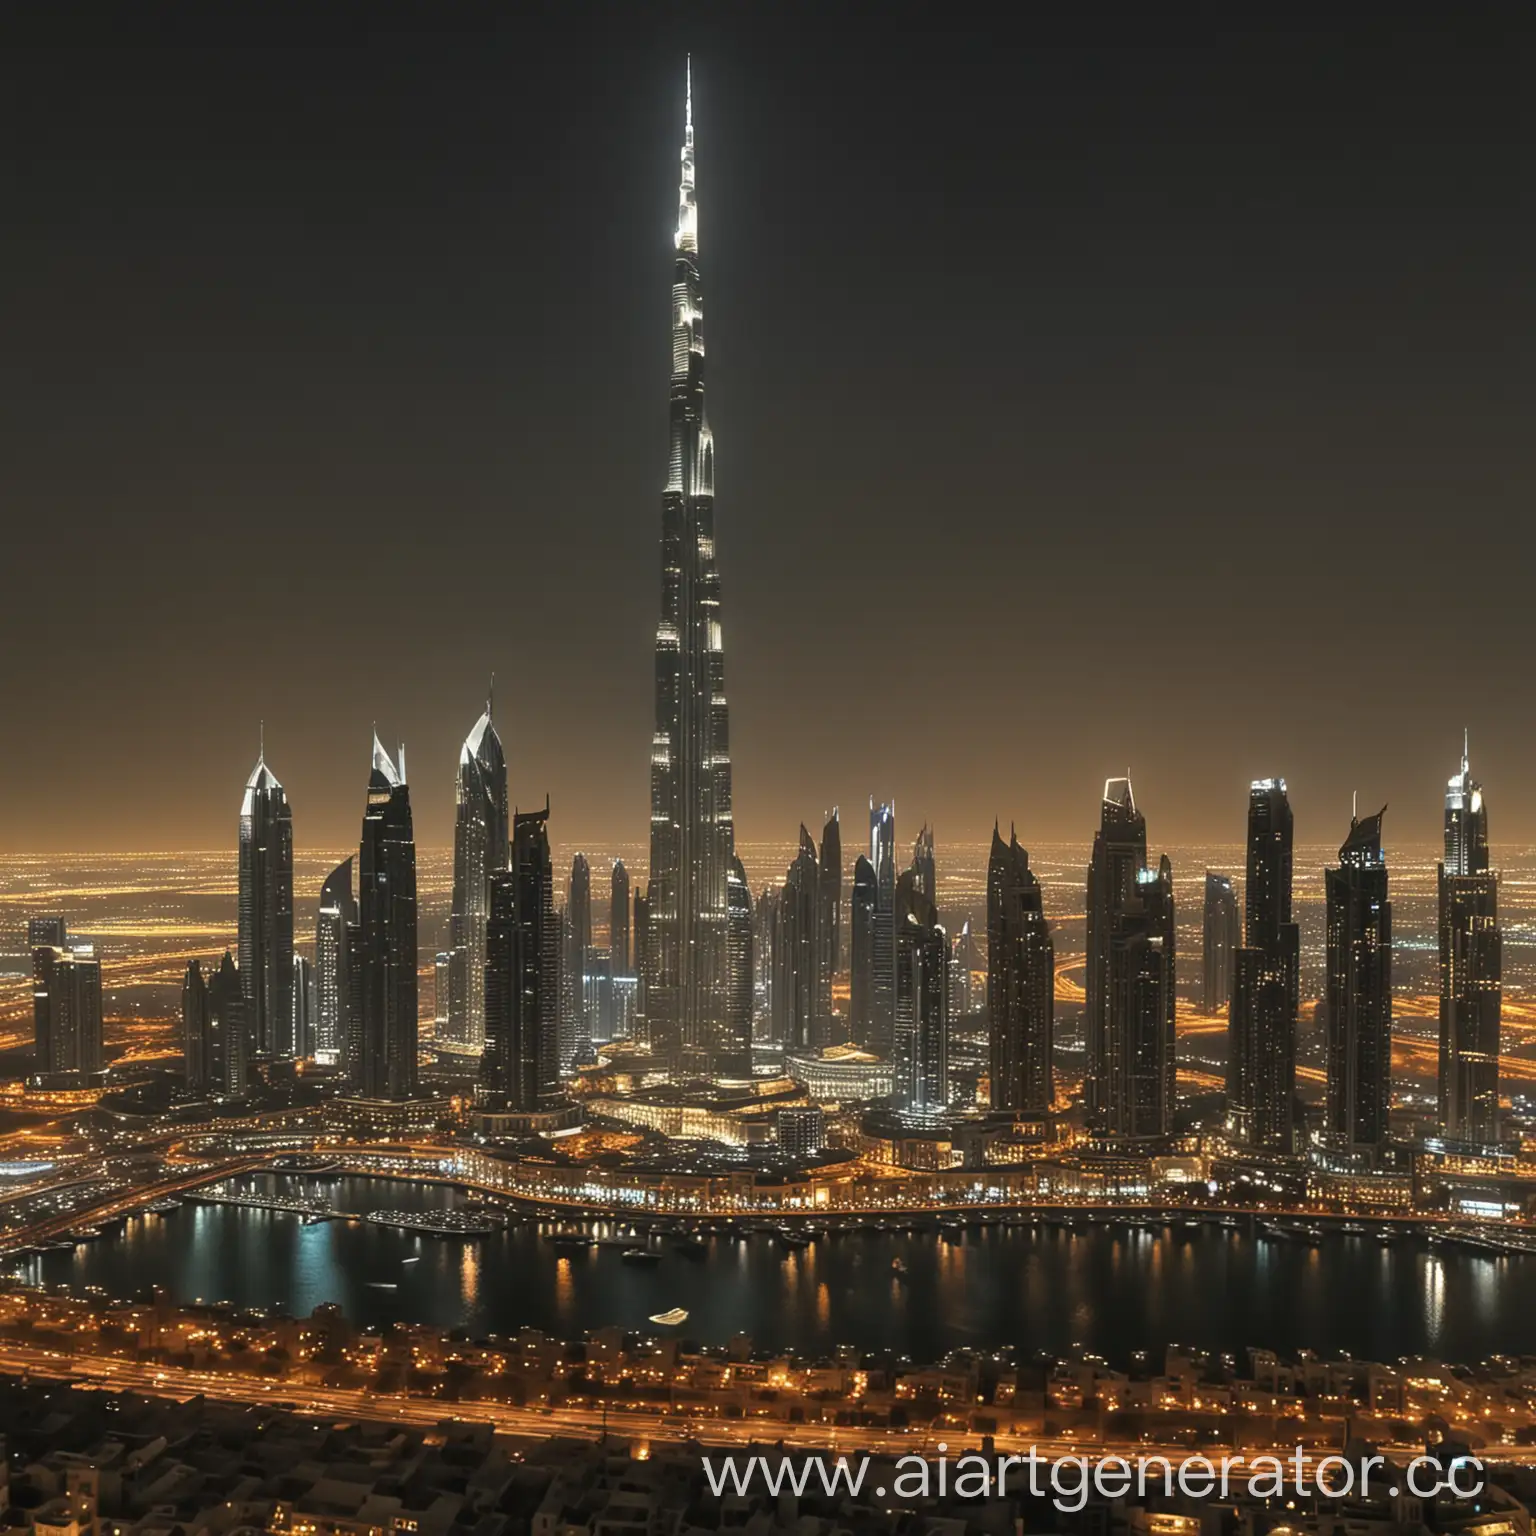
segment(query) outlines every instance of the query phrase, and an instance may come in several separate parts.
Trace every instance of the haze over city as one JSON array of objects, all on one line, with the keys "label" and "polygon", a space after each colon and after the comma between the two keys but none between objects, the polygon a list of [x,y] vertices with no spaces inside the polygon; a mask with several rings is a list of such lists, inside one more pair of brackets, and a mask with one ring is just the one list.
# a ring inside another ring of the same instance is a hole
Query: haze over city
[{"label": "haze over city", "polygon": [[660,490],[666,474],[667,287],[683,57],[693,53],[702,246],[707,254],[717,509],[738,837],[776,843],[873,793],[956,844],[1017,820],[1024,841],[1089,841],[1104,778],[1131,769],[1156,843],[1241,840],[1249,779],[1285,773],[1304,842],[1338,843],[1357,787],[1393,843],[1431,844],[1466,725],[1503,845],[1536,837],[1525,784],[1536,742],[1526,698],[1534,646],[1520,586],[1529,568],[1532,205],[1524,39],[1487,36],[1474,52],[1399,17],[1390,35],[1169,16],[1030,20],[1013,48],[933,28],[922,13],[783,6],[551,10],[431,30],[318,13],[189,15],[165,38],[109,12],[84,40],[56,13],[13,14],[0,55],[11,278],[0,372],[11,581],[0,617],[0,851],[212,847],[227,843],[262,723],[304,847],[355,840],[372,724],[408,746],[419,842],[450,842],[455,755],[494,671],[514,802],[552,806],[561,846],[644,840]]}]

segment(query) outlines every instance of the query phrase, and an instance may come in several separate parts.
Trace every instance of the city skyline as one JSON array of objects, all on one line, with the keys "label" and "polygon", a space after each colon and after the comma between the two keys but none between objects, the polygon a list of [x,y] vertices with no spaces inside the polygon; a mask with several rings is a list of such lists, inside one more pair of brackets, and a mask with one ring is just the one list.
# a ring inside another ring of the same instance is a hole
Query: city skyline
[{"label": "city skyline", "polygon": [[[1444,741],[1469,724],[1488,783],[1518,784],[1536,750],[1531,727],[1510,707],[1532,649],[1519,607],[1522,371],[1505,345],[1530,301],[1506,265],[1524,224],[1497,92],[1423,37],[1394,38],[1387,70],[1347,51],[1325,78],[1300,31],[1200,38],[1173,25],[1149,75],[1153,37],[1135,26],[1089,63],[1068,20],[1016,57],[1025,90],[982,50],[926,47],[903,17],[872,39],[834,17],[807,56],[745,9],[579,39],[574,19],[488,32],[476,52],[440,35],[409,56],[413,98],[384,89],[409,40],[382,27],[350,65],[317,51],[329,25],[271,34],[272,60],[258,68],[213,21],[187,54],[154,53],[146,65],[164,103],[206,127],[206,148],[173,137],[157,112],[117,110],[107,153],[68,160],[68,142],[27,159],[22,280],[46,329],[22,323],[0,389],[23,560],[62,527],[92,552],[73,620],[21,590],[0,621],[8,653],[48,657],[69,688],[3,684],[21,730],[0,738],[0,851],[217,847],[228,834],[220,775],[246,771],[260,718],[308,847],[343,847],[354,815],[349,765],[371,718],[389,717],[422,771],[414,806],[425,848],[452,838],[454,750],[490,669],[514,678],[536,656],[543,680],[504,709],[512,802],[532,808],[550,791],[561,845],[616,843],[644,835],[647,787],[646,637],[654,632],[655,496],[662,480],[668,202],[685,53],[693,49],[720,393],[710,398],[729,450],[719,514],[739,837],[769,842],[836,805],[891,798],[951,839],[981,843],[1001,815],[1030,843],[1074,836],[1098,782],[1128,765],[1169,841],[1240,840],[1245,784],[1284,773],[1307,842],[1356,787],[1399,808],[1404,843],[1430,843]],[[1118,641],[1077,621],[1094,600],[1138,601],[1158,592],[1182,686],[1153,733],[1101,706],[1093,680]],[[803,714],[802,700],[883,670],[891,685],[977,719],[994,696],[1021,698],[1017,724],[914,755],[899,711]],[[126,35],[103,29],[67,81],[49,21],[28,18],[14,103],[51,89],[74,133],[117,105]],[[367,589],[403,600],[406,650],[383,688],[312,660],[351,645]],[[259,511],[272,535],[227,584],[218,625],[159,598],[182,555],[219,560]],[[1383,623],[1392,645],[1366,740],[1326,676],[1339,621],[1359,638]],[[1237,691],[1221,632],[1240,633],[1255,594],[1288,648],[1262,700]],[[450,601],[448,512],[514,584],[516,603]],[[1434,529],[1464,511],[1475,520],[1483,579],[1476,595],[1442,591]],[[927,321],[926,251],[954,228],[969,327]],[[230,640],[280,568],[292,610],[257,673]],[[1028,602],[1041,654],[1019,696],[995,624],[1010,603]],[[214,697],[233,680],[242,709],[202,709],[196,756],[163,745],[171,699]],[[893,648],[867,614],[919,589],[934,644]],[[1132,534],[1150,515],[1173,541],[1113,573],[1096,561],[1098,531]],[[475,94],[520,40],[552,64],[513,100]],[[291,136],[252,140],[250,107],[282,78],[293,93]],[[1476,619],[1488,661],[1468,679],[1435,642],[1437,629]],[[120,744],[110,813],[85,738],[99,731]],[[121,185],[150,193],[120,233],[91,222]],[[571,251],[561,327],[543,326],[535,297]],[[137,250],[203,261],[211,284],[174,284]],[[1331,572],[1344,567],[1366,601],[1324,623]],[[580,187],[537,242],[513,214]],[[809,293],[822,312],[810,372],[791,336]],[[1303,133],[1277,109],[1301,70],[1315,101]],[[1146,182],[1141,129],[1185,168]],[[1507,840],[1536,840],[1536,813],[1507,795]],[[377,162],[438,107],[420,155]],[[430,243],[395,222],[424,202],[441,214]],[[958,382],[935,418],[922,379],[935,369]],[[963,534],[925,520],[961,499],[973,512]],[[872,47],[883,65],[846,90],[851,58]],[[179,205],[211,149],[223,175]],[[1364,166],[1374,177],[1367,219],[1348,198]],[[815,262],[784,235],[814,227]],[[230,481],[260,439],[260,473]],[[316,163],[307,132],[337,135]],[[138,316],[166,322],[145,348]]]}]

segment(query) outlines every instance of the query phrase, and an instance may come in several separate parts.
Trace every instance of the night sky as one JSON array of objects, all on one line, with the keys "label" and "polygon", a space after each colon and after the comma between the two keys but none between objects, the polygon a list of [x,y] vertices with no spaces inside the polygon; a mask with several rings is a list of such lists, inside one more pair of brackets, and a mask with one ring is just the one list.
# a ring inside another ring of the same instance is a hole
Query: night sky
[{"label": "night sky", "polygon": [[1498,841],[1536,840],[1531,521],[1536,477],[1536,201],[1533,43],[1513,8],[1304,31],[1285,9],[1237,15],[1142,5],[986,29],[957,9],[858,6],[154,7],[7,6],[0,28],[0,851],[229,846],[261,719],[304,846],[356,841],[373,722],[406,745],[420,842],[449,840],[455,758],[493,669],[516,801],[552,804],[560,842],[644,839],[683,57],[693,54],[710,391],[739,837],[784,840],[838,801],[857,826],[867,794],[895,795],[905,839],[925,817],[952,841],[1016,820],[1025,841],[1090,836],[1103,777],[1131,769],[1153,840],[1240,840],[1249,778],[1285,774],[1303,843],[1342,837],[1352,789],[1388,812],[1389,840],[1429,841],[1466,724]]}]

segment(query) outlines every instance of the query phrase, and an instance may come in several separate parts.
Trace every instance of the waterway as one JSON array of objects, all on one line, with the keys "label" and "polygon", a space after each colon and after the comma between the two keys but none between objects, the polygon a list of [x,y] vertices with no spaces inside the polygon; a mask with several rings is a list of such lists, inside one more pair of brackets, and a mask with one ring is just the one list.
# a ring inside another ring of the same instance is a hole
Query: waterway
[{"label": "waterway", "polygon": [[[572,1254],[554,1246],[555,1225],[529,1221],[475,1240],[423,1236],[363,1221],[304,1222],[297,1214],[190,1202],[164,1215],[143,1214],[95,1242],[22,1260],[16,1273],[29,1281],[128,1298],[158,1284],[180,1301],[220,1301],[303,1314],[332,1301],[364,1325],[404,1320],[506,1335],[525,1325],[570,1338],[608,1325],[656,1333],[649,1316],[680,1307],[690,1313],[679,1334],[714,1345],[746,1332],[762,1347],[821,1354],[842,1343],[933,1361],[957,1346],[1061,1353],[1078,1344],[1123,1365],[1135,1353],[1176,1343],[1241,1353],[1254,1344],[1290,1353],[1302,1348],[1386,1361],[1411,1353],[1469,1362],[1495,1352],[1536,1354],[1536,1256],[1494,1256],[1431,1245],[1415,1235],[1382,1244],[1374,1235],[1331,1232],[1315,1242],[1205,1224],[972,1227],[948,1236],[933,1232],[830,1235],[792,1251],[768,1233],[712,1237],[703,1256],[689,1257],[659,1238],[659,1264],[624,1263],[620,1238]],[[434,1210],[467,1202],[451,1189],[388,1180],[257,1176],[235,1188],[322,1198],[341,1211]]]}]

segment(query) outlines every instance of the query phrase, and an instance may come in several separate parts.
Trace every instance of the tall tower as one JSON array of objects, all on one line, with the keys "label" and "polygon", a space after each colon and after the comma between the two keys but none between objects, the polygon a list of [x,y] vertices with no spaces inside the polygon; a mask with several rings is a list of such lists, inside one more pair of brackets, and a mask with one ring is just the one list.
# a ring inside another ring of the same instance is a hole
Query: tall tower
[{"label": "tall tower", "polygon": [[454,847],[454,885],[448,937],[448,1001],[445,1045],[474,1056],[485,1049],[485,950],[491,880],[507,865],[509,832],[507,771],[503,749],[492,719],[492,702],[488,697],[484,711],[463,743],[458,763]]},{"label": "tall tower", "polygon": [[828,1046],[839,1042],[833,1002],[834,980],[840,964],[842,907],[840,827],[838,813],[835,808],[824,826],[820,851],[818,887],[816,991],[814,1031],[817,1046]]},{"label": "tall tower", "polygon": [[1272,1153],[1288,1154],[1294,1150],[1295,1068],[1300,959],[1299,928],[1292,919],[1293,815],[1284,778],[1275,777],[1251,783],[1248,818],[1245,905],[1246,924],[1245,943],[1234,955],[1227,1066],[1227,1123],[1229,1132],[1241,1142]]},{"label": "tall tower", "polygon": [[350,956],[358,926],[358,909],[353,893],[353,859],[351,855],[333,870],[322,886],[316,922],[315,959],[315,1052],[317,1060],[331,1065],[341,1060],[349,1034],[352,999],[352,970]]},{"label": "tall tower", "polygon": [[722,1077],[751,1078],[751,1047],[754,995],[754,914],[746,873],[738,855],[733,853],[728,885],[728,943],[729,981],[726,1031],[716,1061],[716,1070]]},{"label": "tall tower", "polygon": [[416,862],[410,801],[402,744],[396,763],[374,735],[368,795],[360,846],[359,924],[350,955],[353,978],[353,998],[344,1072],[353,1090],[368,1099],[403,1099],[413,1096],[417,1083],[418,1009],[418,968]]},{"label": "tall tower", "polygon": [[1466,740],[1459,773],[1450,778],[1445,798],[1444,860],[1438,871],[1440,1006],[1439,1119],[1447,1137],[1483,1144],[1496,1143],[1499,1132],[1499,1062],[1502,984],[1502,938],[1498,915],[1499,875],[1489,869],[1487,814],[1481,786],[1471,778]]},{"label": "tall tower", "polygon": [[936,908],[920,887],[917,869],[905,871],[896,885],[894,943],[895,974],[893,1068],[894,1099],[898,1107],[920,1113],[941,1111],[950,1100],[948,1058],[950,949],[948,935],[938,921]]},{"label": "tall tower", "polygon": [[561,934],[553,903],[553,877],[547,831],[548,805],[541,811],[513,817],[509,868],[494,875],[487,941],[486,1008],[486,1050],[482,1062],[482,1078],[492,1091],[505,1096],[510,1108],[527,1113],[550,1107],[559,1100],[559,1007]]},{"label": "tall tower", "polygon": [[1204,894],[1203,1012],[1213,1014],[1227,1009],[1231,998],[1233,955],[1240,941],[1237,901],[1230,878],[1207,870]]},{"label": "tall tower", "polygon": [[669,472],[662,505],[661,608],[655,647],[655,727],[652,746],[646,1002],[649,1039],[684,1072],[709,1069],[728,1025],[728,880],[734,849],[729,741],[719,577],[715,561],[713,444],[705,413],[705,358],[695,179],[690,67],[681,168],[672,307]]},{"label": "tall tower", "polygon": [[1053,1069],[1054,947],[1043,909],[1042,889],[1013,833],[1006,845],[995,825],[988,868],[987,907],[987,1003],[989,1024],[991,1101],[992,1108],[1044,1115],[1054,1099]]},{"label": "tall tower", "polygon": [[253,1054],[260,1059],[290,1059],[296,1054],[293,1036],[293,840],[291,810],[282,786],[265,764],[264,749],[244,789],[240,817],[239,844],[238,966]]},{"label": "tall tower", "polygon": [[874,945],[877,897],[876,879],[870,859],[862,852],[855,862],[850,897],[850,1018],[849,1037],[856,1045],[868,1049],[873,1043],[874,995]]},{"label": "tall tower", "polygon": [[895,1038],[895,968],[896,886],[894,805],[876,805],[870,800],[870,860],[875,882],[875,901],[872,931],[872,1004],[868,1048],[892,1060]]},{"label": "tall tower", "polygon": [[1087,880],[1087,962],[1085,984],[1084,1036],[1086,1047],[1085,1097],[1091,1120],[1102,1125],[1109,1119],[1111,1085],[1120,1068],[1118,1035],[1111,1027],[1110,984],[1110,953],[1116,923],[1136,895],[1137,876],[1146,869],[1147,847],[1145,819],[1136,806],[1129,777],[1106,780],[1101,803],[1101,825],[1095,836]]},{"label": "tall tower", "polygon": [[631,919],[630,914],[631,900],[629,875],[622,860],[615,860],[611,872],[610,895],[609,945],[612,974],[616,977],[632,976],[630,946]]},{"label": "tall tower", "polygon": [[1338,868],[1325,870],[1327,1081],[1325,1130],[1333,1146],[1345,1155],[1371,1160],[1388,1140],[1390,1099],[1392,1002],[1391,989],[1391,906],[1388,896],[1388,872],[1381,841],[1383,810],[1362,821],[1353,816],[1349,835],[1340,849]]},{"label": "tall tower", "polygon": [[935,845],[934,835],[930,827],[924,823],[915,842],[912,866],[917,888],[932,905],[937,906]]},{"label": "tall tower", "polygon": [[592,942],[591,889],[590,865],[584,854],[578,851],[573,858],[566,902],[560,996],[560,1066],[563,1076],[592,1060],[592,1023],[587,1004],[586,978],[588,955]]},{"label": "tall tower", "polygon": [[798,855],[788,869],[777,907],[772,987],[773,1037],[786,1052],[800,1052],[822,1043],[816,1036],[819,939],[818,929],[819,877],[815,843],[802,823]]}]

